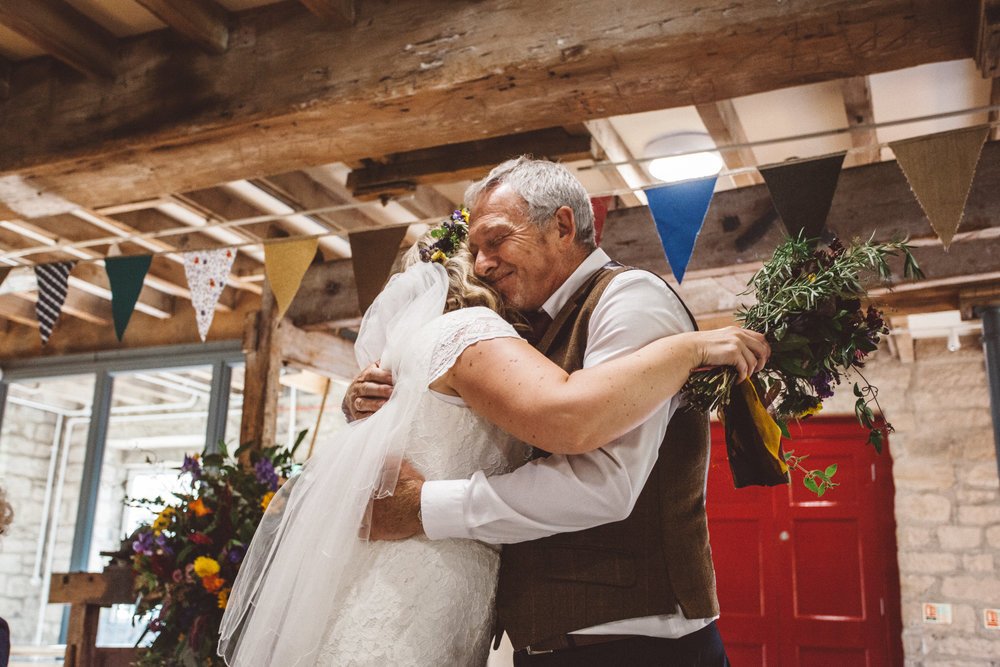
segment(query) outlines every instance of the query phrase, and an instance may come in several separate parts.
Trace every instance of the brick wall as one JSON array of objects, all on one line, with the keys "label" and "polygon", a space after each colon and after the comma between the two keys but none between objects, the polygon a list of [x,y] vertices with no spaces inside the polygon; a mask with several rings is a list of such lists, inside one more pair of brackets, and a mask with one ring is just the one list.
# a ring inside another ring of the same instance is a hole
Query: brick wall
[{"label": "brick wall", "polygon": [[[942,339],[917,340],[915,363],[903,364],[882,350],[869,363],[866,376],[880,388],[879,401],[896,430],[889,438],[894,463],[895,503],[901,584],[904,652],[907,666],[962,667],[1000,665],[1000,631],[983,628],[983,608],[1000,608],[1000,491],[983,351],[978,337],[967,337],[959,351],[949,353]],[[925,624],[921,617],[922,602],[944,602],[953,605],[953,622],[949,625]],[[848,385],[824,408],[825,413],[853,413],[853,396]]]}]

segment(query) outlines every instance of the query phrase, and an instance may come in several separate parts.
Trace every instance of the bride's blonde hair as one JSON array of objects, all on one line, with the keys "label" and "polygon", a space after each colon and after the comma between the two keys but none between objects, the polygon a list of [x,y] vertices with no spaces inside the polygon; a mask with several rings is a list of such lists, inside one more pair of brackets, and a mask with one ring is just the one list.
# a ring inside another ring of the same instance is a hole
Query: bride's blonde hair
[{"label": "bride's blonde hair", "polygon": [[[445,307],[445,312],[476,306],[489,308],[509,321],[516,321],[520,319],[515,312],[505,305],[498,292],[478,278],[474,272],[474,258],[464,244],[442,263],[447,272],[449,281],[448,292]],[[399,270],[405,270],[414,264],[421,261],[420,250],[429,248],[435,240],[429,233],[423,236],[408,250],[402,256],[399,263]]]}]

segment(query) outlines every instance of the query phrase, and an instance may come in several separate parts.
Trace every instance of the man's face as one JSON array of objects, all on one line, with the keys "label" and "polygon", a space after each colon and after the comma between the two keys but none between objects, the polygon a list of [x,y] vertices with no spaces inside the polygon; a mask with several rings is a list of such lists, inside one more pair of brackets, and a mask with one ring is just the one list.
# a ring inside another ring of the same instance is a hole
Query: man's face
[{"label": "man's face", "polygon": [[511,307],[527,312],[539,309],[569,275],[565,273],[564,243],[556,224],[551,224],[542,231],[526,217],[524,201],[515,193],[502,184],[481,198],[470,221],[469,248],[475,258],[475,274],[494,287]]}]

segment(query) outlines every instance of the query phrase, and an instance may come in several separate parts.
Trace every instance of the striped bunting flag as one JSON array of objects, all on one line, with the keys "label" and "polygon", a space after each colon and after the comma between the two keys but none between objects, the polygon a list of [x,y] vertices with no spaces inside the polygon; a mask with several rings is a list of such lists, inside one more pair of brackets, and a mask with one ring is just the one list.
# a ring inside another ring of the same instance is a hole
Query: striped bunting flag
[{"label": "striped bunting flag", "polygon": [[36,314],[40,327],[41,340],[43,345],[47,344],[55,323],[59,318],[67,295],[68,285],[68,277],[76,262],[68,261],[35,266],[35,272],[38,285],[38,298],[36,304]]}]

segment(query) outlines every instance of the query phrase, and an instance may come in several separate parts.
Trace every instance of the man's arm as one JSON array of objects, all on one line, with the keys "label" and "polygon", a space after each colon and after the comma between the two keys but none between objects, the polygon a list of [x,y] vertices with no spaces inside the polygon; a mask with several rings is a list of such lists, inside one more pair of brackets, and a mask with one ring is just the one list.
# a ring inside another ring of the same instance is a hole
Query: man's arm
[{"label": "man's arm", "polygon": [[[479,471],[468,480],[429,481],[422,484],[420,504],[424,532],[432,539],[463,537],[494,543],[512,543],[588,528],[625,518],[630,513],[655,462],[668,421],[679,401],[675,396],[643,425],[608,445],[587,454],[550,456],[530,463],[509,474],[488,478]],[[633,351],[659,337],[692,329],[681,303],[657,277],[640,271],[628,271],[616,277],[606,290],[592,316],[584,365],[591,366]],[[407,508],[415,517],[418,507],[411,496]]]}]

